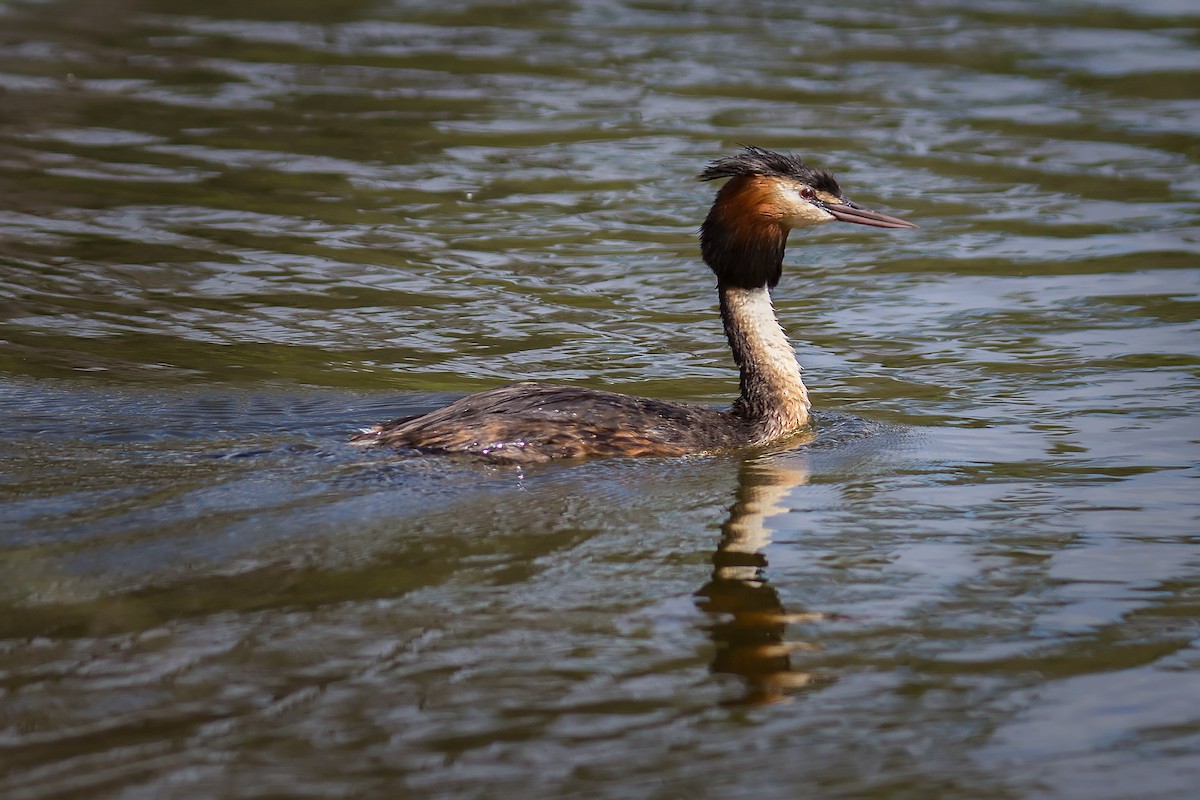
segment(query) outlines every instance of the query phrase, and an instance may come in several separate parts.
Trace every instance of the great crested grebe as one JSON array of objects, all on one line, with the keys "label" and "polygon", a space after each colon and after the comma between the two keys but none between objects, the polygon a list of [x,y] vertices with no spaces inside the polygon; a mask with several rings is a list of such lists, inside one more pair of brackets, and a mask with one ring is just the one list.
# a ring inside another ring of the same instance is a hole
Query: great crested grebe
[{"label": "great crested grebe", "polygon": [[806,165],[800,158],[746,145],[741,153],[713,161],[699,176],[700,180],[730,179],[720,190],[700,230],[701,257],[716,275],[722,321],[735,362],[740,370],[740,396],[728,410],[625,395],[596,389],[520,383],[472,395],[430,413],[378,425],[352,437],[354,444],[388,446],[430,453],[466,454],[509,463],[539,462],[562,458],[632,456],[675,456],[769,443],[797,433],[809,423],[810,404],[796,356],[774,313],[769,290],[778,283],[789,230],[836,220],[883,228],[915,228],[912,223],[860,207],[843,196],[832,173]]}]

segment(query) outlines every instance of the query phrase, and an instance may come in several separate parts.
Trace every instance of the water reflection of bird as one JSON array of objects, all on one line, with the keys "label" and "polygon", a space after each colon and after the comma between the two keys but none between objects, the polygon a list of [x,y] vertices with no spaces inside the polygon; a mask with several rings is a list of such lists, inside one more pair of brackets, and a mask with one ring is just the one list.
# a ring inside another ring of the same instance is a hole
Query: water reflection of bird
[{"label": "water reflection of bird", "polygon": [[715,616],[708,628],[716,649],[711,669],[716,673],[734,675],[743,679],[745,690],[734,704],[763,704],[786,700],[796,691],[832,681],[830,676],[792,668],[792,657],[795,652],[815,649],[814,645],[787,639],[788,623],[812,623],[825,619],[819,612],[788,612],[775,588],[766,579],[767,560],[764,551],[772,539],[767,519],[788,510],[782,503],[792,490],[807,481],[807,471],[801,465],[772,461],[749,460],[740,465],[737,497],[722,528],[722,537],[714,554],[712,578],[695,594],[698,608]]},{"label": "water reflection of bird", "polygon": [[698,177],[702,180],[730,179],[720,190],[700,230],[701,256],[717,277],[721,314],[733,357],[740,370],[740,396],[728,410],[630,396],[594,389],[521,383],[469,396],[428,414],[388,422],[353,436],[354,444],[383,445],[426,452],[471,454],[514,464],[586,456],[672,456],[767,443],[796,433],[808,424],[810,403],[795,354],[776,318],[769,293],[779,280],[789,230],[836,220],[884,228],[913,228],[909,222],[863,208],[845,198],[831,173],[804,164],[799,158],[749,146],[738,154],[712,162]]}]

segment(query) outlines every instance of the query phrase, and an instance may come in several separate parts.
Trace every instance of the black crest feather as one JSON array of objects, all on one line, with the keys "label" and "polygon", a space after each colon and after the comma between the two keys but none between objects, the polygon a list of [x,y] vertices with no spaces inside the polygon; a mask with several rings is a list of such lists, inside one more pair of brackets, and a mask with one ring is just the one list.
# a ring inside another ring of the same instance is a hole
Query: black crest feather
[{"label": "black crest feather", "polygon": [[705,181],[742,176],[758,175],[794,179],[820,190],[840,196],[841,191],[834,176],[826,170],[807,165],[798,156],[780,153],[749,145],[743,145],[743,151],[735,155],[712,161],[699,176],[699,180]]}]

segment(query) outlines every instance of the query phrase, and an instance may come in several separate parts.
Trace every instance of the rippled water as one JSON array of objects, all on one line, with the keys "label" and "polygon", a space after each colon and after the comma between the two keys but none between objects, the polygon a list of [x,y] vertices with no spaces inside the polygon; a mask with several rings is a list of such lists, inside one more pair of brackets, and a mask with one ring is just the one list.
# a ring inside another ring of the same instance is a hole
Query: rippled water
[{"label": "rippled water", "polygon": [[[0,3],[0,792],[5,798],[188,797],[584,797],[1173,798],[1190,796],[1200,778],[1200,510],[1196,490],[1200,400],[1200,14],[1192,2],[669,3],[665,2],[211,3],[62,1]],[[358,451],[345,443],[353,429],[516,379],[553,380],[720,405],[738,389],[694,236],[714,189],[693,176],[740,141],[796,152],[836,171],[851,198],[921,224],[902,233],[833,226],[794,236],[776,300],[822,414],[817,442],[787,452],[667,460],[603,461],[519,470]]]}]

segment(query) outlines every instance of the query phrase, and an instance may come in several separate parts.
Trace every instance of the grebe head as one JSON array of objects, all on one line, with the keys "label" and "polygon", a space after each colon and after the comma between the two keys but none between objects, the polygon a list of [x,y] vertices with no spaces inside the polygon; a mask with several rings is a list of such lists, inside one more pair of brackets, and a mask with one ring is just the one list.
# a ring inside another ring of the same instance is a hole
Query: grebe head
[{"label": "grebe head", "polygon": [[699,175],[700,180],[730,179],[720,190],[701,229],[701,247],[703,258],[717,276],[719,285],[746,288],[774,287],[779,281],[788,232],[794,228],[809,227],[826,222],[841,221],[885,228],[916,228],[912,223],[858,206],[844,196],[834,176],[828,171],[807,165],[800,158],[746,145],[741,153],[714,161]]}]

